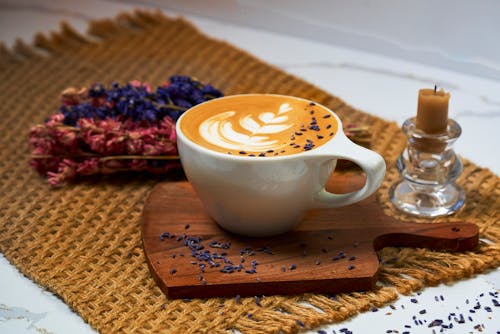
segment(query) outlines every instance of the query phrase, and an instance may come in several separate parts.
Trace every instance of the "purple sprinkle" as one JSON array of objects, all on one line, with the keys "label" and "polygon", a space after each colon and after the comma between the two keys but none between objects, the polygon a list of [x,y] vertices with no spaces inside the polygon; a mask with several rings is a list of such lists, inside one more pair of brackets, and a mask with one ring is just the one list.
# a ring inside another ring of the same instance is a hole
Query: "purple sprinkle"
[{"label": "purple sprinkle", "polygon": [[495,299],[492,299],[492,302],[495,307],[500,307],[500,303]]},{"label": "purple sprinkle", "polygon": [[298,267],[294,264],[291,264],[289,268],[290,270],[294,270]]},{"label": "purple sprinkle", "polygon": [[487,306],[485,306],[484,309],[488,312],[492,312],[492,311],[491,307]]},{"label": "purple sprinkle", "polygon": [[265,157],[265,153],[261,153],[257,156],[261,157]]},{"label": "purple sprinkle", "polygon": [[472,322],[473,322],[473,318],[470,316],[468,316],[468,320]]},{"label": "purple sprinkle", "polygon": [[295,135],[301,136],[303,134],[299,131],[295,131]]},{"label": "purple sprinkle", "polygon": [[255,157],[255,154],[250,154],[247,156],[251,157]]},{"label": "purple sprinkle", "polygon": [[351,256],[350,258],[349,256],[349,261],[353,261],[357,258],[355,256]]},{"label": "purple sprinkle", "polygon": [[350,265],[348,268],[348,270],[352,270],[356,267],[354,265]]},{"label": "purple sprinkle", "polygon": [[371,312],[377,312],[380,310],[376,307],[374,305],[371,309],[370,308]]},{"label": "purple sprinkle", "polygon": [[333,136],[335,134],[332,132],[328,134],[330,135],[328,136]]},{"label": "purple sprinkle", "polygon": [[440,295],[440,300],[443,301],[444,301],[444,299],[443,295]]},{"label": "purple sprinkle", "polygon": [[319,139],[323,139],[325,137],[321,135],[317,135],[318,140]]},{"label": "purple sprinkle", "polygon": [[260,307],[262,307],[261,302],[260,304],[260,300],[258,296],[255,296],[254,299],[256,305]]},{"label": "purple sprinkle", "polygon": [[300,327],[305,327],[305,325],[302,321],[297,319],[296,322]]},{"label": "purple sprinkle", "polygon": [[312,116],[314,114],[314,110],[310,110],[309,114],[310,113]]},{"label": "purple sprinkle", "polygon": [[173,268],[170,270],[170,274],[174,274],[178,271],[174,268]]},{"label": "purple sprinkle", "polygon": [[190,224],[186,224],[184,228],[185,228],[185,230],[189,229],[190,228]]},{"label": "purple sprinkle", "polygon": [[253,318],[253,315],[250,313],[248,313],[247,316],[250,320],[251,319]]},{"label": "purple sprinkle", "polygon": [[318,330],[317,333],[320,334],[326,334],[328,333],[324,330]]},{"label": "purple sprinkle", "polygon": [[243,154],[241,155],[248,154],[244,151],[240,151],[239,154]]},{"label": "purple sprinkle", "polygon": [[424,309],[423,309],[419,311],[419,314],[426,314],[426,310]]},{"label": "purple sprinkle", "polygon": [[418,303],[418,300],[414,298],[413,298],[409,300],[413,303]]},{"label": "purple sprinkle", "polygon": [[395,306],[391,304],[391,305],[388,306],[393,310],[397,309],[396,308]]},{"label": "purple sprinkle", "polygon": [[330,124],[329,123],[326,127],[326,129],[330,129],[332,125]]},{"label": "purple sprinkle", "polygon": [[309,104],[310,106],[314,106],[317,105],[313,102],[310,102]]},{"label": "purple sprinkle", "polygon": [[241,297],[238,293],[235,297],[235,303],[238,304],[239,304]]},{"label": "purple sprinkle", "polygon": [[324,114],[323,118],[326,118],[324,119],[329,118],[332,116],[329,114],[325,115]]}]

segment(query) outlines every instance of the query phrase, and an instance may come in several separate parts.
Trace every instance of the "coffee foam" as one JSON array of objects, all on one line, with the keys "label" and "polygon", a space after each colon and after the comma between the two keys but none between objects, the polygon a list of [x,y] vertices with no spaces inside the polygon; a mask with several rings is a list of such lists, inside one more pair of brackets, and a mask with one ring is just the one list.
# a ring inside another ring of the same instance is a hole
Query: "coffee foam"
[{"label": "coffee foam", "polygon": [[237,95],[210,101],[194,107],[185,113],[181,121],[181,130],[189,139],[198,144],[209,149],[230,154],[268,156],[295,154],[315,148],[327,142],[337,131],[337,121],[328,110],[312,102],[285,96],[273,95]]}]

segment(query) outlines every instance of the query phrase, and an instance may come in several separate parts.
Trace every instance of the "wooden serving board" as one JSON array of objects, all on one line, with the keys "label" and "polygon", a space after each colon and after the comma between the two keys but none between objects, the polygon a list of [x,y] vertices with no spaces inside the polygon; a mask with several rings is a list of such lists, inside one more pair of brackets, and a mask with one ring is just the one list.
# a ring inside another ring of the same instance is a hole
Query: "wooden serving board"
[{"label": "wooden serving board", "polygon": [[[374,196],[356,204],[342,208],[314,210],[310,211],[303,222],[293,231],[279,236],[267,238],[245,238],[224,231],[208,216],[188,181],[159,183],[151,192],[146,201],[143,212],[142,229],[143,245],[150,270],[160,288],[169,298],[184,298],[247,295],[293,294],[310,292],[315,293],[332,293],[369,290],[375,287],[379,262],[375,251],[387,246],[425,247],[437,250],[462,251],[474,249],[478,244],[478,229],[476,225],[464,222],[442,223],[433,224],[401,222],[383,214]],[[337,193],[345,193],[361,187],[365,178],[356,172],[332,175],[328,190]],[[235,270],[231,273],[220,272],[225,265]]]}]

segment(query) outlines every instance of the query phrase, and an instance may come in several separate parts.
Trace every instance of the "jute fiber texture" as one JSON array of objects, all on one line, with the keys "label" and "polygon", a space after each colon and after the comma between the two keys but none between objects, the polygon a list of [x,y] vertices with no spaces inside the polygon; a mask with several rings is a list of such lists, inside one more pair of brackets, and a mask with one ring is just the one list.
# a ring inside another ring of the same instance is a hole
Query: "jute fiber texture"
[{"label": "jute fiber texture", "polygon": [[[380,280],[376,291],[332,296],[309,294],[294,296],[265,296],[258,307],[252,298],[243,298],[238,304],[234,299],[170,300],[162,294],[150,275],[143,252],[140,233],[141,212],[147,194],[159,180],[145,175],[133,175],[88,178],[55,188],[29,168],[28,132],[31,126],[41,123],[58,108],[60,91],[69,86],[87,86],[93,83],[125,82],[136,79],[157,86],[173,74],[190,75],[221,89],[225,94],[265,92],[295,95],[316,101],[332,108],[346,123],[369,124],[374,134],[372,148],[384,156],[388,164],[388,175],[377,196],[386,213],[407,221],[411,218],[395,211],[388,202],[388,188],[398,177],[393,163],[406,144],[399,126],[354,109],[339,99],[224,42],[205,36],[184,19],[166,17],[159,13],[137,11],[109,20],[91,22],[87,36],[82,36],[65,23],[57,34],[36,36],[33,46],[20,41],[10,50],[0,46],[0,156],[0,251],[25,275],[59,296],[92,326],[102,333],[229,333],[233,328],[245,333],[296,333],[304,327],[313,328],[321,324],[340,321],[360,312],[395,300],[400,293],[408,294],[429,285],[461,279],[500,265],[499,177],[467,161],[459,184],[467,191],[467,203],[459,213],[442,221],[464,220],[478,224],[483,239],[477,251],[457,254],[406,248],[386,248],[379,252],[381,263]],[[308,303],[323,311],[318,311],[302,303]]]}]

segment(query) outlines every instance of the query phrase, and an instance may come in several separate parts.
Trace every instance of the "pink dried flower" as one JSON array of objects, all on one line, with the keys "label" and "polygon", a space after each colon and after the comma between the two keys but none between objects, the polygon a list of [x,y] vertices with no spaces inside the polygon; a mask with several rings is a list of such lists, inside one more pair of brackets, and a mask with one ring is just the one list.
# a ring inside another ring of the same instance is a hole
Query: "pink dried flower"
[{"label": "pink dried flower", "polygon": [[144,87],[148,93],[151,93],[151,88],[149,84],[144,82],[141,82],[137,80],[133,80],[129,83],[134,87]]},{"label": "pink dried flower", "polygon": [[61,113],[57,113],[52,115],[51,115],[45,123],[46,127],[51,128],[53,128],[58,127],[63,125],[64,117],[65,116]]},{"label": "pink dried flower", "polygon": [[73,161],[68,159],[63,159],[59,164],[57,172],[47,172],[48,180],[49,184],[56,185],[68,179],[73,179],[76,175],[77,163]]},{"label": "pink dried flower", "polygon": [[79,164],[76,170],[76,173],[80,175],[91,175],[99,173],[99,158],[88,158]]}]

